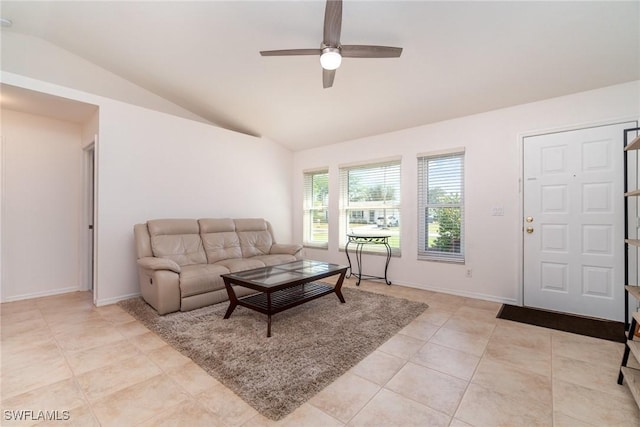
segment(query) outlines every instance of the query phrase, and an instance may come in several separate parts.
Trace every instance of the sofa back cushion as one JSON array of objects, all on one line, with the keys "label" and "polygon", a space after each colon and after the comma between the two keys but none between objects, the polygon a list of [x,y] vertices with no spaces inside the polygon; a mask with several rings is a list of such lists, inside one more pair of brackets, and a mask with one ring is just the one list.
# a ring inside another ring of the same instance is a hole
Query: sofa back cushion
[{"label": "sofa back cushion", "polygon": [[247,219],[235,219],[235,227],[239,239],[242,257],[246,258],[261,255],[269,254],[273,241],[273,237],[269,230],[268,223],[263,219],[245,218]]},{"label": "sofa back cushion", "polygon": [[196,264],[206,264],[207,260],[200,236],[198,221],[194,219],[161,219],[148,221],[147,225],[150,237],[152,253],[156,257],[167,258],[172,260],[181,266]]},{"label": "sofa back cushion", "polygon": [[242,253],[239,238],[235,230],[235,223],[233,219],[222,218],[224,219],[199,219],[200,231],[204,248],[209,264],[228,259],[242,258]]}]

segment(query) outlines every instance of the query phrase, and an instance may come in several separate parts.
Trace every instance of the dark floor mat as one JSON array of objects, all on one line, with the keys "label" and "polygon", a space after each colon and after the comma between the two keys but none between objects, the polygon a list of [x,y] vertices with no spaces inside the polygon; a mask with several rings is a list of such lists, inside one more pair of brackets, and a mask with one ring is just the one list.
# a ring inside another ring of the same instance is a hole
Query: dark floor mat
[{"label": "dark floor mat", "polygon": [[521,307],[504,304],[496,317],[499,318],[562,331],[618,342],[626,342],[624,322],[620,322],[596,319],[525,307]]}]

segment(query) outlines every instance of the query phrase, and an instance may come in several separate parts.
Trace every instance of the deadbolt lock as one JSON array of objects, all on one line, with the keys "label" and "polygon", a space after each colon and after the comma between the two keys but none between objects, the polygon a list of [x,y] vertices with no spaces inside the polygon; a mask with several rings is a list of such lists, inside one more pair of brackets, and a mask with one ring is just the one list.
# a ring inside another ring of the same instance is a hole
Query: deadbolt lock
[{"label": "deadbolt lock", "polygon": [[533,233],[534,229],[533,227],[527,227],[526,230],[526,232],[530,234]]},{"label": "deadbolt lock", "polygon": [[533,217],[529,216],[527,217],[526,218],[526,222],[530,223],[533,222]]}]

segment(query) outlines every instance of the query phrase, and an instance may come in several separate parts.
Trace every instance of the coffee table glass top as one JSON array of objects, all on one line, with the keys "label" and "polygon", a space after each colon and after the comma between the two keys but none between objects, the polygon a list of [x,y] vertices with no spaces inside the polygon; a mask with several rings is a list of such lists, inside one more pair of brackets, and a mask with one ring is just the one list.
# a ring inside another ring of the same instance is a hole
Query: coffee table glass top
[{"label": "coffee table glass top", "polygon": [[284,283],[311,278],[322,275],[329,275],[347,267],[320,261],[308,260],[297,260],[289,263],[233,273],[222,275],[238,280],[255,283],[255,284],[267,287],[280,285]]}]

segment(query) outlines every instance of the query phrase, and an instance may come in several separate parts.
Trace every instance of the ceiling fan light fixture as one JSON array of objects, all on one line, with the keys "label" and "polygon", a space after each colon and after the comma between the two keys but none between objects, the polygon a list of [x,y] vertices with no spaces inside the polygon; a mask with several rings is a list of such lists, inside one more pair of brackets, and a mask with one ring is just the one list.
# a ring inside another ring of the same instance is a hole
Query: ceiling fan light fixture
[{"label": "ceiling fan light fixture", "polygon": [[328,47],[322,49],[322,53],[320,56],[320,62],[323,69],[330,70],[334,70],[338,68],[341,64],[342,57],[338,48]]}]

